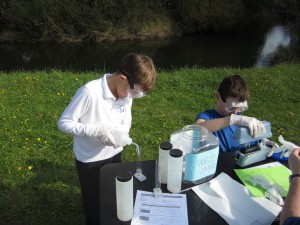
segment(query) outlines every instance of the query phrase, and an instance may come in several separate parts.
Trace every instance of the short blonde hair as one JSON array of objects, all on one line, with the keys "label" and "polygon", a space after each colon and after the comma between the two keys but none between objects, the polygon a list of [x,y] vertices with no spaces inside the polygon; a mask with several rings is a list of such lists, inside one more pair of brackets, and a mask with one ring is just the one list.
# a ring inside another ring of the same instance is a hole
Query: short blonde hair
[{"label": "short blonde hair", "polygon": [[156,81],[156,69],[152,60],[150,57],[142,54],[135,53],[131,53],[127,55],[121,60],[121,62],[119,68],[117,72],[121,73],[126,76],[129,81],[131,83],[140,85],[143,91],[147,93],[151,92],[154,87],[155,87]]}]

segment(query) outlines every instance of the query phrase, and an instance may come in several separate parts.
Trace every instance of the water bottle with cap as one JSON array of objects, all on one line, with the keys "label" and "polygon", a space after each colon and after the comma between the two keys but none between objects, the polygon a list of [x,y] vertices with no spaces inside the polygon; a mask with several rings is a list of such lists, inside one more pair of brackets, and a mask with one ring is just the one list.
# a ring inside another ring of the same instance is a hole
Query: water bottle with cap
[{"label": "water bottle with cap", "polygon": [[119,220],[124,221],[128,221],[132,219],[133,215],[133,180],[132,176],[130,172],[126,172],[128,173],[121,174],[116,177],[116,191],[117,211],[117,216]]},{"label": "water bottle with cap", "polygon": [[169,152],[172,148],[172,144],[170,142],[164,141],[166,142],[162,142],[159,147],[159,168],[160,178],[161,183],[166,184],[167,184],[168,168],[168,162]]},{"label": "water bottle with cap", "polygon": [[168,173],[167,184],[167,188],[170,192],[175,193],[179,192],[181,189],[182,176],[183,158],[183,153],[181,150],[177,149],[172,149],[171,151],[170,149],[168,160]]}]

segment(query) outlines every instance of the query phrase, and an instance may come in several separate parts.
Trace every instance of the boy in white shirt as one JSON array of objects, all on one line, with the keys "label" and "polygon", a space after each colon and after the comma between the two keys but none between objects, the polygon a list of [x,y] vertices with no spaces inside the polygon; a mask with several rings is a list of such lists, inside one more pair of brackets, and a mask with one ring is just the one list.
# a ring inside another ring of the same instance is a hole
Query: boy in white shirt
[{"label": "boy in white shirt", "polygon": [[73,135],[74,139],[74,144],[73,148],[81,189],[86,225],[100,225],[99,194],[99,171],[102,166],[108,163],[121,161],[121,152],[123,149],[113,136],[114,132],[120,132],[129,133],[132,117],[131,113],[132,101],[133,98],[139,98],[151,92],[156,83],[156,70],[152,59],[147,56],[141,54],[131,53],[124,57],[121,61],[119,69],[113,74],[105,74],[102,78],[91,81],[79,88],[75,95],[61,116],[58,122],[58,127],[62,132]]}]

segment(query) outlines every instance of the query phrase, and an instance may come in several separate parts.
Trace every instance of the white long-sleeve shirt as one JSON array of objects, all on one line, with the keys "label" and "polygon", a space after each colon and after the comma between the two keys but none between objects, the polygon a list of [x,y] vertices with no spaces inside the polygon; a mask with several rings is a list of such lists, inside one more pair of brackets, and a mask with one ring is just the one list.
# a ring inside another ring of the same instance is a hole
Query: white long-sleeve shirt
[{"label": "white long-sleeve shirt", "polygon": [[122,147],[115,149],[113,147],[104,145],[97,136],[97,130],[99,126],[107,126],[112,128],[117,127],[129,132],[131,125],[132,115],[131,117],[132,98],[115,98],[108,87],[106,78],[112,74],[105,74],[102,78],[88,82],[87,84],[78,89],[78,90],[65,110],[62,114],[58,122],[58,127],[62,132],[73,135],[74,139],[74,144],[73,149],[76,159],[83,162],[92,162],[107,159],[122,151]]}]

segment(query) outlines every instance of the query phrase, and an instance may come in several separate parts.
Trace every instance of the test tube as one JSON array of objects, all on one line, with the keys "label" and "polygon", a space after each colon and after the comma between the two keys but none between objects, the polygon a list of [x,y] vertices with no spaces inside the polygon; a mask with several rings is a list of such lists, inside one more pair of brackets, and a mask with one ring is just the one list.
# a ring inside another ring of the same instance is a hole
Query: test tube
[{"label": "test tube", "polygon": [[141,156],[141,151],[139,146],[134,142],[131,143],[134,144],[136,147],[136,173],[142,173],[142,169]]},{"label": "test tube", "polygon": [[145,177],[147,176],[143,175],[142,171],[142,167],[141,152],[141,148],[134,142],[131,143],[136,146],[136,173],[134,175],[138,180],[142,182],[143,181],[147,178]]},{"label": "test tube", "polygon": [[156,160],[155,163],[155,186],[153,190],[155,197],[160,197],[162,195],[161,184],[161,177],[160,179],[161,174],[160,169],[162,168],[160,168],[158,160]]}]

